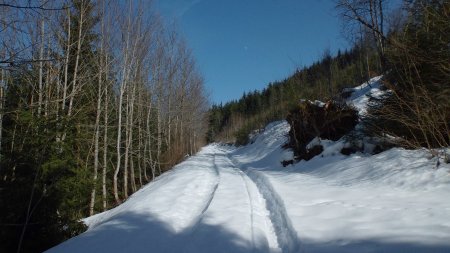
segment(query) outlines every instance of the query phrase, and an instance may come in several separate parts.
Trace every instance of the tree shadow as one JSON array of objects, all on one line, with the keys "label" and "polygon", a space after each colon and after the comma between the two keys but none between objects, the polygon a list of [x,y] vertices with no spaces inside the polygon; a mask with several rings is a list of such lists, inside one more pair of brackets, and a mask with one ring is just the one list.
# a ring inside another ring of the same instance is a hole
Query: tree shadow
[{"label": "tree shadow", "polygon": [[[201,221],[193,227],[188,227],[181,231],[176,231],[168,224],[153,216],[147,214],[128,213],[119,215],[108,221],[47,251],[51,253],[56,252],[96,252],[155,252],[162,253],[177,252],[189,253],[212,252],[222,253],[271,252],[263,238],[258,238],[256,242],[250,242],[219,225],[212,225],[206,224]],[[450,243],[446,245],[442,244],[427,245],[416,242],[390,242],[374,239],[362,239],[355,241],[347,241],[341,240],[330,242],[301,240],[300,252],[327,253],[343,252],[350,253],[365,253],[385,252],[400,253],[404,252],[427,253],[450,253]]]},{"label": "tree shadow", "polygon": [[201,222],[195,226],[186,228],[181,231],[176,231],[169,224],[162,221],[156,217],[147,214],[129,213],[129,212],[117,216],[104,223],[97,226],[76,237],[70,239],[48,250],[47,252],[113,252],[184,252],[188,253],[207,252],[239,253],[240,252],[269,252],[266,250],[254,249],[251,243],[222,227],[206,224]]}]

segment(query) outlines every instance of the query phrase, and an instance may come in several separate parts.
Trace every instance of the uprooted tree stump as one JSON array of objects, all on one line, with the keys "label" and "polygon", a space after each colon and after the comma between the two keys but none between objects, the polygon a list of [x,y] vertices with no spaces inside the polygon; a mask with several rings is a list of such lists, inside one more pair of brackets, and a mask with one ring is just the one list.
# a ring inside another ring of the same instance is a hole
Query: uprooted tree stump
[{"label": "uprooted tree stump", "polygon": [[323,147],[313,147],[308,150],[307,145],[316,137],[337,141],[346,134],[353,130],[358,122],[358,112],[353,108],[345,104],[341,104],[331,101],[327,102],[326,104],[316,103],[309,101],[303,101],[288,113],[287,120],[291,127],[289,134],[289,146],[293,149],[297,159],[301,159],[308,160],[319,154],[323,151]]}]

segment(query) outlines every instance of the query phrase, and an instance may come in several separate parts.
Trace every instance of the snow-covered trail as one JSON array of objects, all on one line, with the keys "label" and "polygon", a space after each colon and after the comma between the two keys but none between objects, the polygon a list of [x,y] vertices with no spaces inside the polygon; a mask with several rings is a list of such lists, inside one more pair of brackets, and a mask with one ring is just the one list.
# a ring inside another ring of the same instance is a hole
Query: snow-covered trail
[{"label": "snow-covered trail", "polygon": [[297,243],[286,240],[278,222],[267,208],[266,200],[255,182],[229,159],[228,151],[216,144],[205,148],[197,155],[189,159],[131,196],[125,203],[109,211],[88,218],[84,221],[90,226],[88,231],[49,250],[49,252],[191,252],[266,252],[271,253],[296,252]]}]

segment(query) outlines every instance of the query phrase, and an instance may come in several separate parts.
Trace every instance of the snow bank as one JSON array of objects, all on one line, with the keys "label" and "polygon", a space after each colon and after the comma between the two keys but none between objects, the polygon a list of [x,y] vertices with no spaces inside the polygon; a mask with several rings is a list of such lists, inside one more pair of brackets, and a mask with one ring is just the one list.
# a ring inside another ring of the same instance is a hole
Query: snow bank
[{"label": "snow bank", "polygon": [[[283,200],[286,214],[298,235],[303,252],[450,252],[450,204],[447,199],[450,191],[450,165],[446,164],[436,169],[434,159],[430,159],[427,151],[421,150],[414,151],[397,148],[375,155],[356,154],[345,157],[334,150],[343,143],[320,140],[325,149],[324,157],[318,156],[307,162],[303,161],[283,169],[279,161],[292,156],[292,152],[282,149],[280,143],[284,142],[289,128],[285,121],[272,124],[256,139],[254,143],[231,152],[231,156],[235,163],[252,171],[249,175],[262,175],[272,185],[272,190],[267,191]],[[261,180],[258,176],[255,181]]]},{"label": "snow bank", "polygon": [[360,113],[360,115],[364,115],[367,111],[367,106],[370,97],[379,97],[387,91],[380,90],[381,85],[381,81],[384,76],[378,76],[373,78],[359,86],[353,88],[345,89],[344,92],[351,92],[351,96],[347,100],[349,104],[354,106]]}]

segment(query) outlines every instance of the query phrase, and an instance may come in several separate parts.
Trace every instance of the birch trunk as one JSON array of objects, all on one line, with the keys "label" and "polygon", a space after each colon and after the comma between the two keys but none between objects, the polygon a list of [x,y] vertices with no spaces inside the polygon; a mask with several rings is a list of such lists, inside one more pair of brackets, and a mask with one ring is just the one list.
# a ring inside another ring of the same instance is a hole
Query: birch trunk
[{"label": "birch trunk", "polygon": [[116,167],[113,178],[113,188],[115,200],[117,204],[121,202],[119,198],[118,191],[118,174],[120,170],[121,166],[121,151],[122,119],[122,110],[123,98],[126,86],[125,75],[126,69],[126,65],[124,61],[123,72],[123,77],[124,75],[120,89],[119,99],[118,112],[118,122],[116,144],[116,155],[117,153]]},{"label": "birch trunk", "polygon": [[[123,194],[125,199],[128,198],[128,172],[129,152],[129,134],[130,136],[129,127],[130,123],[129,122],[130,118],[130,114],[129,91],[127,92],[126,101],[126,113],[125,118],[126,116],[125,131],[125,147],[124,156],[123,177]],[[130,85],[132,85],[131,82]]]},{"label": "birch trunk", "polygon": [[[152,181],[155,177],[155,169],[153,165],[152,154],[152,148],[151,150],[152,144],[152,139],[150,127],[151,106],[151,105],[151,103],[147,111],[146,124],[147,139],[149,163],[152,174]],[[149,181],[149,180],[147,177],[146,172],[145,174],[146,180]]]},{"label": "birch trunk", "polygon": [[[104,132],[103,147],[103,151],[102,182],[102,186],[103,206],[103,211],[106,211],[107,207],[107,196],[106,183],[107,165],[108,143],[108,85],[105,84],[104,87],[105,102],[104,103]],[[106,73],[108,73],[107,70]],[[108,81],[107,79],[106,82]]]},{"label": "birch trunk", "polygon": [[66,49],[66,53],[64,65],[64,82],[63,91],[62,108],[62,112],[64,113],[66,105],[67,96],[68,82],[68,71],[69,59],[71,43],[70,44],[71,36],[71,25],[70,12],[70,8],[67,8],[68,25],[67,29],[68,33]]},{"label": "birch trunk", "polygon": [[38,92],[38,117],[40,117],[42,112],[43,92],[43,68],[44,48],[44,36],[45,26],[44,28],[45,23],[43,18],[42,18],[40,26],[40,35],[41,41],[40,45],[39,58],[39,81]]},{"label": "birch trunk", "polygon": [[94,213],[95,200],[96,194],[97,180],[98,176],[99,158],[99,147],[100,125],[101,110],[102,92],[102,78],[103,72],[102,74],[103,64],[103,47],[101,44],[100,53],[100,59],[98,79],[97,99],[96,116],[94,130],[95,128],[94,147],[94,161],[93,184],[93,188],[91,192],[91,197],[89,211],[91,217]]},{"label": "birch trunk", "polygon": [[114,195],[116,203],[120,203],[121,202],[119,198],[118,191],[118,174],[121,168],[121,150],[122,128],[122,114],[123,98],[127,87],[128,77],[128,73],[127,69],[129,62],[128,58],[129,56],[129,46],[131,23],[131,0],[129,3],[130,5],[126,30],[127,35],[126,36],[125,47],[123,50],[123,58],[122,78],[120,88],[119,100],[118,111],[118,129],[116,143],[116,151],[117,155],[116,166],[113,179],[113,187]]},{"label": "birch trunk", "polygon": [[[142,113],[143,109],[142,110],[143,101],[142,97],[144,92],[140,90],[139,89],[138,102],[138,125],[138,142],[137,153],[138,171],[139,187],[142,187],[143,183],[142,182],[142,166],[141,168],[142,160],[142,156],[141,152],[142,148],[142,138],[143,140],[142,131],[142,126],[143,128],[142,121],[143,117]],[[145,161],[145,156],[144,159]]]},{"label": "birch trunk", "polygon": [[80,57],[82,40],[82,35],[84,19],[84,14],[83,5],[80,10],[80,14],[79,27],[78,32],[77,47],[74,71],[72,83],[72,91],[71,91],[69,103],[67,117],[68,115],[69,119],[72,114],[73,107],[73,103],[77,89],[78,68],[79,66]]}]

